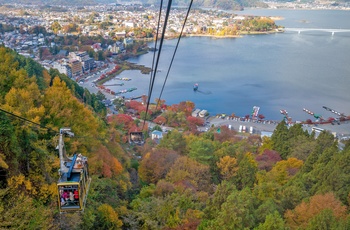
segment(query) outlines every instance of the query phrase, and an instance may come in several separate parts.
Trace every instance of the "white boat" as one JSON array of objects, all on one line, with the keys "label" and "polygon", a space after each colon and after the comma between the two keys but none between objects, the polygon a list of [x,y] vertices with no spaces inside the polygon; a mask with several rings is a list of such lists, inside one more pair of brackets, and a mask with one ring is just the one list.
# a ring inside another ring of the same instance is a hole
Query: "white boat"
[{"label": "white boat", "polygon": [[203,117],[202,118],[206,116],[207,114],[207,110],[201,110],[203,111],[199,112],[199,117]]}]

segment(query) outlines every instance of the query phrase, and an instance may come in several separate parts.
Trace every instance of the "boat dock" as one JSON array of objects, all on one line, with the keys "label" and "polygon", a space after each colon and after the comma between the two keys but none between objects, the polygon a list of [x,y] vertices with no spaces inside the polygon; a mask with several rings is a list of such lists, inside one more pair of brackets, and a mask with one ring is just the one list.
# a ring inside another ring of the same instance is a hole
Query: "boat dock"
[{"label": "boat dock", "polygon": [[115,84],[107,84],[103,86],[122,86],[125,84],[123,83],[117,83]]},{"label": "boat dock", "polygon": [[134,100],[141,99],[143,95],[140,96],[132,97],[131,96],[130,100]]}]

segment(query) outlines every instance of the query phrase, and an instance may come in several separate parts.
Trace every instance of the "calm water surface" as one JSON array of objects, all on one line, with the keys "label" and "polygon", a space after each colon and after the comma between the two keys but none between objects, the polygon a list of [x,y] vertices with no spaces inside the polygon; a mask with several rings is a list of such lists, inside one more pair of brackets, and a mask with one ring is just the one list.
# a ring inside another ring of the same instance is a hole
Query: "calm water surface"
[{"label": "calm water surface", "polygon": [[[337,33],[333,36],[328,32],[303,32],[299,34],[295,32],[287,32],[270,35],[252,35],[241,38],[219,39],[198,37],[194,38],[182,38],[162,96],[167,104],[171,104],[189,100],[194,102],[197,108],[208,110],[211,115],[220,113],[235,114],[241,116],[250,114],[253,106],[260,106],[260,112],[268,119],[282,120],[282,116],[279,112],[280,109],[286,109],[294,120],[304,120],[312,117],[302,111],[304,107],[327,118],[335,115],[323,109],[323,105],[350,115],[350,32],[344,33]],[[323,28],[328,29],[335,28],[350,29],[350,11],[343,11],[281,10],[247,10],[238,14],[277,16],[282,16],[285,20],[276,21],[278,25],[296,28]],[[164,42],[159,64],[152,96],[152,101],[159,96],[177,40],[168,40]],[[124,86],[111,88],[116,91],[122,88],[136,87],[139,89],[127,95],[137,96],[148,93],[150,75],[144,75],[137,71],[125,71],[119,76],[132,78],[131,82],[126,82]],[[153,52],[128,61],[151,67]],[[192,88],[195,83],[199,84],[200,92],[194,93]]]}]

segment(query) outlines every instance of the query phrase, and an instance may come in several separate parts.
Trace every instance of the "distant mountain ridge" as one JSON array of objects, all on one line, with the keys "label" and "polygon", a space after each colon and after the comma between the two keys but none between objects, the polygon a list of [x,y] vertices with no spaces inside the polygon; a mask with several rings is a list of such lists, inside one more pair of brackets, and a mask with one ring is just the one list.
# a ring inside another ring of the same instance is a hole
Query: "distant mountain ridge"
[{"label": "distant mountain ridge", "polygon": [[[39,5],[84,5],[107,4],[111,4],[115,3],[122,4],[138,4],[156,5],[160,2],[153,0],[142,0],[132,1],[124,0],[126,1],[118,0],[9,0],[11,1],[4,0],[0,0],[0,4],[10,4],[14,3],[34,5],[38,4]],[[223,10],[242,10],[246,7],[267,7],[266,3],[262,2],[262,0],[197,0],[193,2],[193,8],[200,7],[207,8],[211,8]],[[191,0],[173,0],[173,5],[182,6],[188,6],[190,1]],[[296,0],[277,0],[277,2],[296,2]],[[333,2],[350,2],[350,0],[336,0]],[[317,2],[314,0],[305,0],[305,2]]]},{"label": "distant mountain ridge", "polygon": [[[13,4],[17,3],[17,4],[40,5],[83,5],[106,4],[110,4],[117,3],[122,4],[139,3],[151,5],[156,5],[160,3],[153,0],[126,1],[106,0],[14,0],[8,1],[4,0],[0,0],[0,4]],[[198,0],[193,2],[193,7],[203,7],[219,9],[226,10],[241,10],[245,7],[263,7],[267,5],[259,0]],[[188,0],[174,0],[172,5],[184,6],[188,6],[190,1]]]}]

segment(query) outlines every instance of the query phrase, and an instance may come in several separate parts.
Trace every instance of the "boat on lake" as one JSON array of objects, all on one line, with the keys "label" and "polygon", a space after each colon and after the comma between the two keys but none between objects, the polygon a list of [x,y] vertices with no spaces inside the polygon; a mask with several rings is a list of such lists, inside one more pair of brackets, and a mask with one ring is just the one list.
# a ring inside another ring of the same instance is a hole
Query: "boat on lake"
[{"label": "boat on lake", "polygon": [[131,92],[135,90],[137,90],[137,88],[135,87],[131,87],[133,88],[129,88],[127,91],[127,92]]},{"label": "boat on lake", "polygon": [[198,83],[195,83],[193,87],[193,90],[196,91],[197,91],[199,86]]},{"label": "boat on lake", "polygon": [[199,112],[199,117],[203,118],[207,116],[208,115],[208,111],[207,110],[203,110]]},{"label": "boat on lake", "polygon": [[114,93],[118,95],[119,94],[123,94],[129,92],[131,92],[138,89],[136,87],[132,87],[132,88],[120,90],[120,91]]}]

